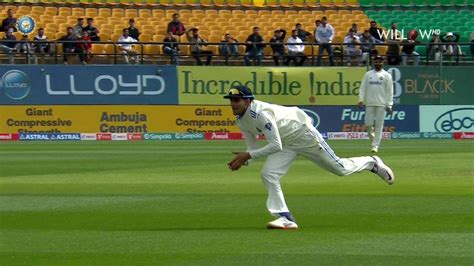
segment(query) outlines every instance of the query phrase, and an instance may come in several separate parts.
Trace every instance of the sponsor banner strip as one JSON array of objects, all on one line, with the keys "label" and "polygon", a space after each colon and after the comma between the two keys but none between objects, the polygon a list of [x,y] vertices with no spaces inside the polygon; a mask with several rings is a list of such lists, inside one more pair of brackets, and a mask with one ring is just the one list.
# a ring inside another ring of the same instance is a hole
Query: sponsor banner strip
[{"label": "sponsor banner strip", "polygon": [[19,134],[15,133],[11,134],[12,133],[0,133],[0,141],[17,141],[19,138]]},{"label": "sponsor banner strip", "polygon": [[168,140],[200,140],[204,139],[204,133],[143,133],[142,138],[144,140],[155,140],[159,141]]},{"label": "sponsor banner strip", "polygon": [[[368,134],[367,132],[327,132],[327,138],[330,140],[348,140],[365,139],[369,139]],[[382,138],[385,139],[389,139],[391,138],[390,133],[391,132],[382,132]]]},{"label": "sponsor banner strip", "polygon": [[474,132],[457,132],[453,133],[454,140],[455,139],[459,140],[462,139],[467,139],[474,140]]},{"label": "sponsor banner strip", "polygon": [[19,136],[19,140],[22,141],[32,141],[39,140],[58,141],[80,141],[81,139],[81,134],[79,133],[20,133]]}]

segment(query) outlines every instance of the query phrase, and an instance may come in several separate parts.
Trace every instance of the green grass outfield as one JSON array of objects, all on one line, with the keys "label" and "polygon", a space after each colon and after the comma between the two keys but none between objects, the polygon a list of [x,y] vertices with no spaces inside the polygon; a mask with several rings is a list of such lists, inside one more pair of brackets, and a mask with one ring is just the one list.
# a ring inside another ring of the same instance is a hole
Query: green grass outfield
[{"label": "green grass outfield", "polygon": [[[257,161],[238,172],[227,171],[226,162],[232,158],[230,152],[243,149],[243,142],[236,141],[190,142],[0,142],[0,265],[166,265],[170,264],[205,265],[474,265],[474,141],[436,140],[383,140],[380,156],[394,169],[397,179],[395,185],[388,186],[372,173],[366,172],[346,177],[338,177],[324,171],[302,157],[297,160],[283,180],[287,201],[300,225],[299,231],[265,230],[265,225],[272,217],[268,215],[265,206],[266,194],[259,175],[263,160]],[[360,156],[368,153],[368,141],[331,141],[331,145],[339,156]]]}]

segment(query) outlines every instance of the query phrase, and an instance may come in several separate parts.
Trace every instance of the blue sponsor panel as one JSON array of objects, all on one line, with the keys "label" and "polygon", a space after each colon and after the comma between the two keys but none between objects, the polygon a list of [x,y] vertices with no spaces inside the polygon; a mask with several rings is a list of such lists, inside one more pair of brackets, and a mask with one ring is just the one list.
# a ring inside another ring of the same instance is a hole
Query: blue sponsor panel
[{"label": "blue sponsor panel", "polygon": [[26,66],[17,65],[13,66],[0,66],[0,104],[4,105],[47,104],[178,104],[177,75],[175,66],[86,66]]},{"label": "blue sponsor panel", "polygon": [[79,133],[20,133],[19,136],[19,140],[22,141],[33,141],[37,140],[42,141],[46,140],[51,141],[80,141],[81,139],[81,134]]},{"label": "blue sponsor panel", "polygon": [[[360,109],[356,106],[299,106],[312,118],[313,123],[320,132],[361,132],[366,131],[364,119],[365,119],[365,109]],[[394,106],[394,112],[390,115],[386,114],[384,125],[384,132],[419,132],[419,106],[414,106],[403,105],[399,106]]]}]

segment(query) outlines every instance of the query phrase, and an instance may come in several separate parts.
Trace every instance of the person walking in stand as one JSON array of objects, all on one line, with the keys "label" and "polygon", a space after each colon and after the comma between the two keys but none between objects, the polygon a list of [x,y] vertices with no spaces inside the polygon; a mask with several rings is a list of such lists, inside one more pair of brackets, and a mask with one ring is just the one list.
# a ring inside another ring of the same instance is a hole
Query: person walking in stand
[{"label": "person walking in stand", "polygon": [[[229,99],[233,113],[237,118],[237,124],[244,135],[247,148],[247,152],[234,152],[235,156],[227,165],[231,171],[239,170],[243,165],[247,165],[249,160],[267,157],[266,162],[261,172],[262,179],[268,193],[267,204],[268,211],[278,218],[266,224],[268,229],[294,229],[298,228],[296,221],[286,205],[280,182],[281,177],[287,172],[291,164],[298,155],[302,155],[329,172],[340,176],[344,176],[365,170],[372,171],[389,184],[393,184],[395,178],[392,170],[377,156],[369,156],[346,158],[339,158],[325,141],[320,133],[312,124],[312,119],[302,110],[296,107],[286,107],[255,100],[251,90],[245,86],[236,86],[231,88],[224,98]],[[263,134],[268,143],[264,147],[259,147],[256,138],[258,134]]]},{"label": "person walking in stand", "polygon": [[379,148],[382,136],[385,114],[392,114],[393,98],[393,84],[391,75],[383,69],[383,62],[384,58],[381,56],[376,56],[374,60],[374,69],[367,72],[364,76],[361,83],[358,106],[362,109],[365,104],[365,122],[370,139],[372,142],[372,152],[377,153]]}]

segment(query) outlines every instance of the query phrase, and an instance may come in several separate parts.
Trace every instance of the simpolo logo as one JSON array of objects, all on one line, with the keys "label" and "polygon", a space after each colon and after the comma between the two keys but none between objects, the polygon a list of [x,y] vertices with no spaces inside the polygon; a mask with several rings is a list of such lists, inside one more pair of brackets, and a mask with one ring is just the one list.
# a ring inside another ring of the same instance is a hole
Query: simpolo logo
[{"label": "simpolo logo", "polygon": [[319,115],[315,112],[311,110],[305,109],[301,109],[311,118],[313,126],[316,128],[319,126],[320,120]]},{"label": "simpolo logo", "polygon": [[10,70],[4,74],[0,82],[0,88],[3,88],[5,95],[12,99],[16,100],[20,100],[24,98],[29,94],[31,83],[27,74],[21,71],[17,70]]},{"label": "simpolo logo", "polygon": [[392,134],[392,138],[397,139],[416,139],[421,138],[421,134],[418,132],[393,132]]},{"label": "simpolo logo", "polygon": [[436,120],[434,126],[437,132],[465,131],[469,131],[470,128],[474,126],[474,108],[457,108],[459,109],[454,109],[446,112],[439,116]]}]

